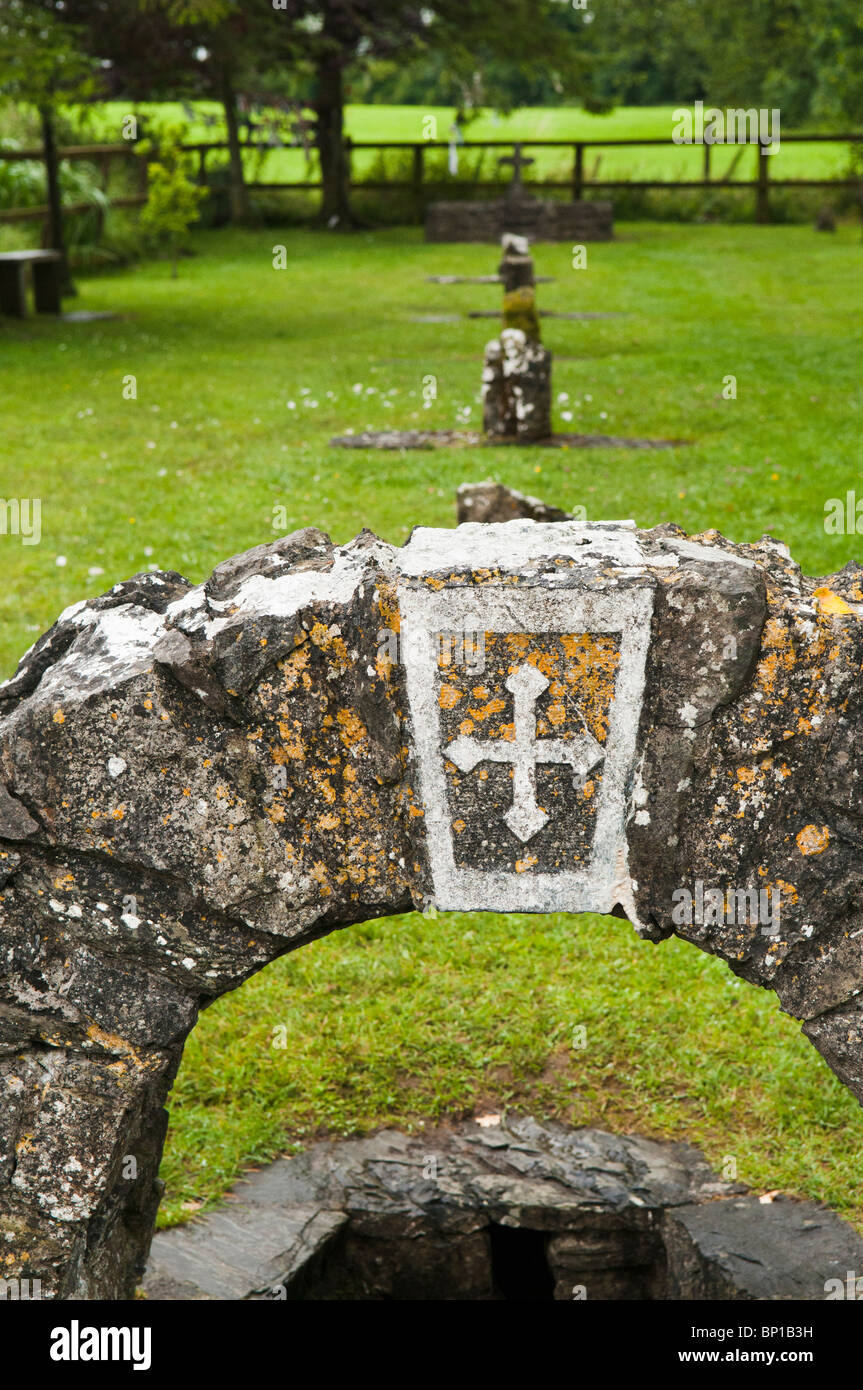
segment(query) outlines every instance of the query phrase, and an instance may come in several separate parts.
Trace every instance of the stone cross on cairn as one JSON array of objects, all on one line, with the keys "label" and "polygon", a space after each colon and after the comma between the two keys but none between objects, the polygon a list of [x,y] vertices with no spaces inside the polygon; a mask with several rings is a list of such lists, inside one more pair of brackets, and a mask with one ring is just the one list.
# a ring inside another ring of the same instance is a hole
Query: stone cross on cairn
[{"label": "stone cross on cairn", "polygon": [[511,164],[513,168],[513,177],[506,194],[508,199],[517,199],[521,197],[523,192],[523,187],[521,175],[524,167],[531,165],[536,162],[533,158],[524,156],[522,152],[522,144],[518,142],[513,145],[513,155],[502,157],[498,160],[499,165]]},{"label": "stone cross on cairn", "polygon": [[581,786],[589,773],[605,760],[604,750],[586,729],[577,738],[567,741],[552,739],[537,741],[535,703],[550,682],[533,664],[522,664],[506,681],[506,687],[514,697],[514,740],[483,741],[462,734],[447,746],[446,755],[461,771],[470,772],[481,761],[507,762],[513,764],[513,805],[504,817],[507,826],[524,844],[541,830],[549,818],[536,802],[536,768],[539,763],[568,763],[574,772],[573,786]]}]

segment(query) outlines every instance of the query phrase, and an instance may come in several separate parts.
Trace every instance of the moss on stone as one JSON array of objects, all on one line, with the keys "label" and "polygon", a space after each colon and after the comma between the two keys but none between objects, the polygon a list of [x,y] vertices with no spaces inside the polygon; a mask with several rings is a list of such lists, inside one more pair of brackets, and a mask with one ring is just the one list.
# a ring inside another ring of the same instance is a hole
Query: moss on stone
[{"label": "moss on stone", "polygon": [[537,342],[541,340],[540,324],[535,302],[535,291],[533,286],[523,286],[503,294],[503,328],[521,329],[530,340]]}]

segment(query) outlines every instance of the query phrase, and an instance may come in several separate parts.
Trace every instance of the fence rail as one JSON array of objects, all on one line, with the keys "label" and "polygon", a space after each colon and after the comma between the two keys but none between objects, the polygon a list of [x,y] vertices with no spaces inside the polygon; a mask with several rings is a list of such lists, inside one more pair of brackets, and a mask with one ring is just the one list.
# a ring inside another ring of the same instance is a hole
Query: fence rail
[{"label": "fence rail", "polygon": [[[756,220],[763,224],[770,220],[769,201],[770,189],[799,188],[859,189],[863,213],[863,178],[801,178],[774,179],[770,173],[770,156],[762,156],[759,141],[719,141],[703,145],[703,177],[699,179],[662,179],[596,178],[585,174],[585,151],[596,148],[656,147],[689,148],[662,137],[615,138],[574,140],[537,138],[531,140],[495,139],[462,142],[457,146],[460,154],[486,149],[513,149],[517,143],[524,149],[555,149],[572,151],[572,173],[569,179],[523,179],[524,187],[532,189],[567,190],[576,202],[587,192],[623,188],[643,190],[722,189],[754,190]],[[425,150],[449,150],[449,140],[411,140],[367,141],[347,139],[345,143],[350,168],[351,157],[355,152],[396,150],[413,153],[410,179],[350,178],[350,189],[405,190],[412,192],[416,218],[420,221],[427,195],[468,187],[479,190],[499,189],[504,180],[436,181],[425,178]],[[734,147],[743,150],[749,145],[757,155],[756,177],[748,179],[711,175],[711,150]],[[835,133],[796,133],[780,137],[787,144],[863,145],[863,132]],[[254,191],[315,191],[321,188],[320,179],[298,181],[252,182],[247,186]],[[199,180],[206,183],[206,162],[209,151],[226,149],[225,141],[190,143],[199,156]],[[277,147],[253,140],[243,142],[243,148],[267,151]],[[301,145],[280,148],[302,149]]]},{"label": "fence rail", "polygon": [[[57,152],[58,158],[64,161],[88,160],[100,165],[103,194],[107,189],[111,163],[114,158],[128,158],[135,155],[134,147],[128,141],[118,144],[91,144],[60,147]],[[146,162],[140,159],[140,192],[136,194],[120,195],[108,198],[107,194],[98,202],[85,202],[63,203],[63,213],[71,214],[95,211],[101,220],[105,208],[142,205],[147,200],[146,185],[147,179]],[[48,221],[50,210],[46,204],[0,209],[0,224],[32,220]],[[0,162],[28,161],[44,161],[44,149],[39,147],[27,149],[14,149],[0,148]]]},{"label": "fence rail", "polygon": [[[761,156],[757,140],[703,144],[703,178],[676,179],[598,178],[585,173],[585,154],[587,150],[654,147],[691,148],[662,137],[584,139],[494,139],[460,142],[458,152],[465,155],[486,149],[554,149],[572,152],[572,172],[570,178],[523,179],[525,188],[569,191],[575,201],[586,193],[625,188],[640,190],[755,190],[757,222],[769,222],[769,191],[794,188],[859,189],[863,211],[863,177],[775,178],[770,174],[770,157]],[[411,190],[417,217],[421,218],[428,195],[472,188],[483,190],[499,189],[506,180],[438,180],[426,178],[425,152],[448,150],[449,140],[409,140],[369,141],[346,139],[348,162],[356,152],[397,150],[413,153],[410,179],[350,178],[350,189]],[[101,165],[103,192],[107,187],[112,160],[136,157],[133,142],[64,146],[57,151],[61,160],[89,160]],[[724,175],[711,174],[711,151],[735,147],[742,151],[749,145],[758,154],[755,178],[731,178],[735,165]],[[781,136],[783,144],[863,145],[863,131],[837,134],[797,133]],[[228,150],[227,140],[187,142],[184,149],[198,156],[197,178],[206,185],[208,155]],[[252,191],[320,191],[319,178],[294,181],[248,182]],[[48,215],[46,206],[0,209],[0,223],[43,219]],[[141,160],[141,192],[103,199],[104,206],[135,206],[146,201],[146,160]],[[15,150],[0,148],[0,161],[43,160],[42,148]],[[249,138],[241,143],[242,149],[269,152],[277,149],[303,152],[304,145],[278,145]],[[65,206],[67,212],[87,211],[94,205],[79,202]]]}]

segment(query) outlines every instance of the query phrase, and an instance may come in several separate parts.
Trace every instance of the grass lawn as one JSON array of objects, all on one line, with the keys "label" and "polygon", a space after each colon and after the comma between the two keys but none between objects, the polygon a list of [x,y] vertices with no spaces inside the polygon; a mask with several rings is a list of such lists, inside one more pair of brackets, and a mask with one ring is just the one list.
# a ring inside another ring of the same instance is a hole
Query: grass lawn
[{"label": "grass lawn", "polygon": [[[588,149],[585,161],[585,174],[603,178],[660,179],[701,179],[704,151],[700,146],[671,146],[675,106],[645,107],[621,107],[605,115],[593,115],[575,107],[525,108],[503,115],[491,111],[476,118],[464,130],[465,141],[552,139],[556,140],[659,139],[670,142],[666,147]],[[425,120],[432,115],[437,121],[437,139],[448,140],[454,112],[452,107],[376,105],[351,105],[346,108],[346,133],[355,141],[423,141]],[[849,145],[789,144],[780,147],[770,158],[770,178],[838,177],[847,170]],[[294,181],[318,177],[316,155],[309,166],[300,148],[268,152],[255,177],[264,182]],[[571,179],[573,152],[535,149],[529,152],[537,161],[530,174],[538,178]],[[218,128],[201,121],[188,123],[190,140],[224,139],[221,108],[215,103],[195,102],[194,109],[219,121]],[[96,123],[107,139],[117,140],[129,104],[110,102],[97,107]],[[144,103],[135,108],[160,119],[189,120],[179,103]],[[738,151],[716,148],[712,157],[712,177],[726,175]],[[368,173],[379,158],[376,151],[357,151],[352,158],[356,178]],[[745,151],[733,174],[736,179],[755,178],[757,151]],[[496,157],[508,151],[488,151],[483,178],[497,178]],[[397,162],[404,157],[390,151],[383,164],[388,177],[397,177]],[[256,166],[247,154],[249,177]],[[601,160],[598,172],[593,171],[597,159]],[[810,124],[804,133],[814,133]]]},{"label": "grass lawn", "polygon": [[[326,236],[268,231],[200,233],[175,282],[164,262],[81,281],[76,309],[114,310],[119,321],[81,324],[0,320],[0,495],[42,499],[42,544],[0,543],[3,675],[63,607],[151,564],[201,580],[219,559],[272,537],[273,508],[286,507],[291,527],[317,523],[343,541],[363,525],[400,542],[414,523],[452,525],[455,486],[491,475],[564,506],[582,503],[591,517],[678,522],[692,533],[715,525],[737,541],[777,534],[809,572],[826,573],[861,553],[857,538],[825,535],[824,502],[858,488],[861,406],[860,242],[856,229],[822,237],[807,229],[638,224],[618,227],[618,241],[589,248],[587,270],[572,271],[566,246],[537,248],[538,271],[558,278],[539,292],[545,307],[622,312],[626,317],[591,321],[547,320],[544,338],[555,353],[558,426],[597,433],[691,438],[691,446],[666,452],[481,449],[387,455],[329,448],[329,437],[348,428],[476,423],[481,350],[493,322],[413,323],[412,316],[497,306],[496,287],[425,284],[432,273],[488,273],[497,262],[494,247],[425,246],[416,230]],[[675,941],[653,948],[616,919],[445,914],[433,920],[412,916],[350,928],[281,961],[209,1010],[192,1036],[174,1093],[163,1220],[177,1220],[220,1193],[241,1168],[328,1129],[336,1132],[510,1105],[583,1123],[693,1139],[720,1166],[732,1156],[741,1181],[821,1197],[863,1224],[863,1193],[855,1174],[863,1115],[773,999],[737,982],[721,963]],[[288,245],[288,271],[271,268],[276,242]],[[423,381],[436,377],[438,400],[423,409]],[[726,376],[737,377],[737,400],[721,398]],[[288,1049],[271,1046],[279,1024],[288,1027]],[[124,378],[136,377],[137,400],[123,399]],[[571,1046],[579,1024],[587,1028],[587,1047]]]}]

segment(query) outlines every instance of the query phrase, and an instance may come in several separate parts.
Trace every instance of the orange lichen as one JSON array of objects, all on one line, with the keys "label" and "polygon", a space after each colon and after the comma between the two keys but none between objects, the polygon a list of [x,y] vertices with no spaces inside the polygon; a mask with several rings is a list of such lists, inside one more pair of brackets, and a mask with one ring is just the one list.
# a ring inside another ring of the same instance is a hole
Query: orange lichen
[{"label": "orange lichen", "polygon": [[484,706],[474,707],[470,708],[468,712],[472,719],[481,723],[492,715],[502,713],[506,707],[505,701],[499,698],[495,698],[487,702]]},{"label": "orange lichen", "polygon": [[821,853],[827,848],[830,838],[829,826],[818,827],[814,825],[807,825],[796,835],[796,842],[800,853],[807,856]]},{"label": "orange lichen", "polygon": [[287,657],[276,664],[282,674],[284,688],[288,691],[293,691],[306,673],[310,658],[310,648],[304,644],[297,648]]},{"label": "orange lichen", "polygon": [[853,614],[855,610],[839,595],[832,591],[826,586],[822,586],[814,590],[813,597],[817,600],[820,611],[826,615]]},{"label": "orange lichen", "polygon": [[464,697],[464,693],[445,683],[441,688],[439,695],[439,704],[442,709],[451,709]]},{"label": "orange lichen", "polygon": [[341,739],[344,745],[350,749],[367,737],[367,729],[355,710],[343,709],[336,714],[337,721],[341,726]]},{"label": "orange lichen", "polygon": [[302,729],[299,721],[294,721],[294,727],[290,727],[285,721],[279,721],[278,727],[282,742],[281,747],[273,750],[273,760],[277,763],[284,764],[287,759],[302,760],[305,756],[305,748],[303,740]]}]

